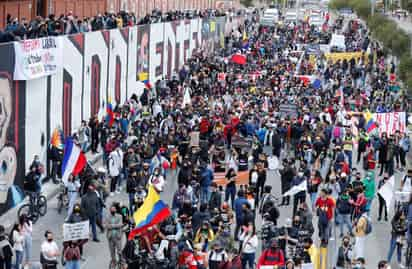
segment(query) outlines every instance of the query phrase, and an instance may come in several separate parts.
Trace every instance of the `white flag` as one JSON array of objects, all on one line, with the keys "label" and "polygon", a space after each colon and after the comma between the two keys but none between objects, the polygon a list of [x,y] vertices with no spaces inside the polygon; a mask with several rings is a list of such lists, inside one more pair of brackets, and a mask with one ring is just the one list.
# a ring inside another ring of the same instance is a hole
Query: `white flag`
[{"label": "white flag", "polygon": [[283,194],[283,196],[289,196],[294,195],[302,191],[306,191],[307,189],[307,182],[305,179],[303,182],[298,185],[293,186],[293,187]]},{"label": "white flag", "polygon": [[378,194],[384,199],[386,203],[386,207],[388,211],[389,211],[394,194],[395,184],[395,177],[393,176],[391,176],[387,182],[379,189]]}]

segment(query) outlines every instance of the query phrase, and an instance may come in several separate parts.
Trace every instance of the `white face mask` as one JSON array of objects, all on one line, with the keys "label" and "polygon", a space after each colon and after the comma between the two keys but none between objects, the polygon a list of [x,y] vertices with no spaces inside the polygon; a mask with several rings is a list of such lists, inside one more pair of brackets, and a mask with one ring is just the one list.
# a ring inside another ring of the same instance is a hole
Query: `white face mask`
[{"label": "white face mask", "polygon": [[299,177],[303,177],[304,173],[303,172],[299,172],[298,175]]}]

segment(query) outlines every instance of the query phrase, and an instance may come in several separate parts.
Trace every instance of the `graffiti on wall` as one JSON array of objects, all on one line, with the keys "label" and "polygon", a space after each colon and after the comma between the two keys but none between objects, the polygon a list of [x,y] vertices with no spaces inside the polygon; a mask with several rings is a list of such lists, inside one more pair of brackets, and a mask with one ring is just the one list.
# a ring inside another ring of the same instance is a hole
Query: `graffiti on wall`
[{"label": "graffiti on wall", "polygon": [[227,29],[225,18],[209,19],[196,19],[137,26],[126,28],[61,37],[64,51],[63,64],[54,75],[26,81],[12,81],[14,66],[14,55],[13,44],[0,45],[0,52],[3,57],[0,63],[0,214],[17,203],[22,197],[21,189],[25,173],[35,155],[39,155],[42,162],[46,164],[48,142],[55,127],[62,127],[64,134],[69,135],[75,132],[81,121],[96,115],[101,119],[105,114],[105,105],[109,97],[116,103],[123,103],[133,94],[140,95],[145,86],[142,81],[142,75],[152,83],[163,77],[170,77],[178,71],[195,50],[201,47],[208,51],[224,46],[224,34]]}]

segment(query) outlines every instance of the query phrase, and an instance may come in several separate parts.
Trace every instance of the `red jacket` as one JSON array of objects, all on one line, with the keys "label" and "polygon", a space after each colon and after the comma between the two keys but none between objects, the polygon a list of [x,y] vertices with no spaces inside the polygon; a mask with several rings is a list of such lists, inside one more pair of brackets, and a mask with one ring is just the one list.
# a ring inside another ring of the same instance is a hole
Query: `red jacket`
[{"label": "red jacket", "polygon": [[186,250],[182,252],[181,252],[178,259],[178,264],[179,266],[183,266],[189,269],[197,269],[197,263],[194,256],[192,252]]},{"label": "red jacket", "polygon": [[271,249],[265,249],[259,258],[257,267],[258,269],[262,266],[267,266],[265,265],[274,266],[283,266],[285,265],[285,261],[283,251],[280,249],[278,249],[274,251]]},{"label": "red jacket", "polygon": [[327,197],[324,199],[323,200],[320,196],[316,201],[316,204],[315,204],[317,208],[326,209],[326,214],[328,218],[329,222],[331,220],[333,216],[333,212],[335,204],[333,200],[331,198]]},{"label": "red jacket", "polygon": [[210,123],[206,118],[202,118],[201,122],[200,123],[199,130],[201,134],[205,134],[208,133],[210,127]]}]

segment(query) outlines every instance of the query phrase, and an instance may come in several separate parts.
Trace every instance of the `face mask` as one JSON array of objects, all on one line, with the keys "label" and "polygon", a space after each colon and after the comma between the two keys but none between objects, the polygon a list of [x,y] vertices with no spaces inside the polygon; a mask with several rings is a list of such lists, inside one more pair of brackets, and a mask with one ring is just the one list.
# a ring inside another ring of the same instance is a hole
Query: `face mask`
[{"label": "face mask", "polygon": [[303,172],[299,172],[298,175],[299,177],[303,177]]},{"label": "face mask", "polygon": [[52,242],[54,240],[52,238],[48,238],[47,240],[48,242]]},{"label": "face mask", "polygon": [[116,213],[116,211],[111,211],[111,215],[112,213],[113,217]]},{"label": "face mask", "polygon": [[343,244],[345,247],[349,246],[349,242],[343,242]]}]

